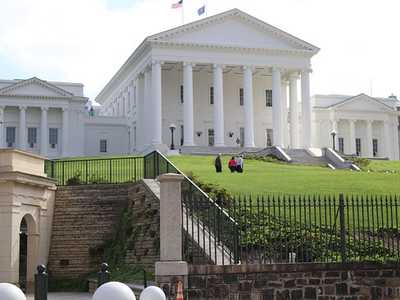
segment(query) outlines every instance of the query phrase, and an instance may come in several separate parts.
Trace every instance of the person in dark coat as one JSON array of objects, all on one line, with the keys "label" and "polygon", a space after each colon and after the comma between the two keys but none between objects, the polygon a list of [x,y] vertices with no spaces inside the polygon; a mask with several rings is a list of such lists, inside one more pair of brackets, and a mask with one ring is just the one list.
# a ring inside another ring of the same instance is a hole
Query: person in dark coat
[{"label": "person in dark coat", "polygon": [[217,173],[223,172],[222,171],[222,165],[221,158],[221,154],[218,154],[215,160],[215,168]]}]

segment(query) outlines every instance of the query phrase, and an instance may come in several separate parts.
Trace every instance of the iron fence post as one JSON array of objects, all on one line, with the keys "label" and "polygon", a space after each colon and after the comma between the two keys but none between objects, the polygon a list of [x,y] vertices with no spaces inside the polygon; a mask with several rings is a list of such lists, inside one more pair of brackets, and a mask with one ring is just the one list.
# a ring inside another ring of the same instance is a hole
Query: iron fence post
[{"label": "iron fence post", "polygon": [[143,267],[143,274],[144,284],[144,288],[147,288],[147,276],[146,271]]},{"label": "iron fence post", "polygon": [[54,173],[55,169],[54,167],[55,163],[54,161],[51,161],[51,165],[50,163],[51,167],[51,178],[55,178],[55,171]]},{"label": "iron fence post", "polygon": [[110,272],[108,271],[109,267],[107,263],[103,262],[101,265],[101,268],[99,272],[98,273],[98,284],[97,286],[99,287],[105,283],[109,282],[110,280]]},{"label": "iron fence post", "polygon": [[339,207],[340,227],[340,251],[341,253],[342,263],[346,263],[347,262],[347,258],[346,239],[346,233],[345,214],[345,206],[344,195],[340,193],[339,198]]},{"label": "iron fence post", "polygon": [[48,286],[48,276],[46,272],[46,268],[44,265],[41,265],[37,266],[37,274],[35,274],[34,282],[35,286],[34,296],[34,300],[47,300]]}]

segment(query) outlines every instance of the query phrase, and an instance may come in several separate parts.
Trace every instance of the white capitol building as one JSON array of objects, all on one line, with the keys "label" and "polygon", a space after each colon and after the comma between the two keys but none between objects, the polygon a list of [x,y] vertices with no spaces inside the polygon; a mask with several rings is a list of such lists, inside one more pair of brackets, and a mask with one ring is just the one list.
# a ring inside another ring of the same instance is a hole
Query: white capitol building
[{"label": "white capitol building", "polygon": [[321,148],[332,147],[334,139],[336,149],[344,154],[394,159],[399,159],[399,128],[400,102],[395,97],[377,98],[362,94],[356,96],[334,95],[322,95],[310,96],[310,86],[311,58],[320,51],[317,47],[236,9],[229,11],[169,30],[146,38],[111,79],[95,99],[101,106],[95,108],[95,115],[89,115],[84,106],[88,99],[84,97],[82,84],[45,81],[37,78],[22,80],[0,80],[0,147],[15,147],[50,157],[64,157],[145,152],[155,148],[166,151],[171,141],[170,124],[176,125],[175,142],[178,147],[215,147],[219,149],[278,147],[282,149],[306,149],[311,151]]}]

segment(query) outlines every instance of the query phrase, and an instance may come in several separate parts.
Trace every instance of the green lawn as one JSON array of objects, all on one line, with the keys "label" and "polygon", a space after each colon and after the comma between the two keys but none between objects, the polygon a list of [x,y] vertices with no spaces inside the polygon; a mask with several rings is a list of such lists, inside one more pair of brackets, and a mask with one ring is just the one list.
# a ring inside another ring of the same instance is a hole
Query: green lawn
[{"label": "green lawn", "polygon": [[372,160],[370,164],[365,168],[368,170],[369,170],[377,172],[386,172],[384,171],[395,172],[400,173],[400,161],[377,160]]},{"label": "green lawn", "polygon": [[[210,156],[172,156],[168,158],[186,174],[191,173],[203,182],[217,184],[225,188],[230,192],[234,194],[244,193],[245,194],[267,194],[274,193],[297,194],[335,194],[339,193],[354,194],[400,194],[400,162],[396,161],[373,161],[368,168],[377,172],[358,172],[347,170],[330,170],[330,168],[293,165],[281,163],[271,163],[252,160],[245,160],[244,173],[231,173],[227,167],[228,157],[223,157],[223,173],[216,173],[213,165],[214,157]],[[378,171],[387,169],[398,171],[395,174],[382,172]]]}]

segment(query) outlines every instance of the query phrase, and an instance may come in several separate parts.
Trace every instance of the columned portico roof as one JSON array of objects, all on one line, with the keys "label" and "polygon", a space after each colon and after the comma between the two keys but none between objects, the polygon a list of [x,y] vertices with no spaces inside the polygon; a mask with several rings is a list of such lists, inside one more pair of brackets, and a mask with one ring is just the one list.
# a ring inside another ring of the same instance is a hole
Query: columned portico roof
[{"label": "columned portico roof", "polygon": [[227,71],[234,70],[246,65],[259,69],[265,69],[268,74],[269,68],[275,66],[287,69],[297,70],[310,68],[310,58],[318,52],[319,48],[237,9],[233,9],[216,15],[147,37],[122,66],[96,98],[96,102],[103,103],[127,83],[127,80],[132,80],[143,71],[145,67],[155,60],[164,61],[164,69],[169,68],[175,63],[189,62],[197,64],[197,68],[210,68],[214,64],[221,64],[227,67]]}]

